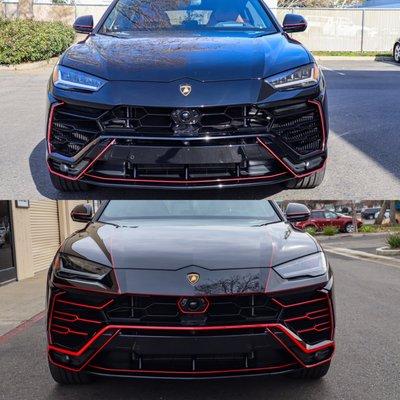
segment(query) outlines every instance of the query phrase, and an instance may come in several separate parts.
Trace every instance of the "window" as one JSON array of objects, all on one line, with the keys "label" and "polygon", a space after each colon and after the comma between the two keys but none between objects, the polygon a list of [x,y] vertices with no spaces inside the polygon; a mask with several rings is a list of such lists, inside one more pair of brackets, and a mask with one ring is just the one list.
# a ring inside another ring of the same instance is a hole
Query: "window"
[{"label": "window", "polygon": [[333,212],[328,211],[326,212],[325,213],[325,218],[332,219],[336,218],[337,216],[337,214]]},{"label": "window", "polygon": [[109,14],[99,32],[104,34],[111,33],[121,33],[125,36],[137,31],[168,30],[227,30],[232,29],[265,31],[272,34],[278,31],[268,14],[260,3],[261,0],[161,0],[157,1],[151,0],[119,0],[110,14]]},{"label": "window", "polygon": [[324,218],[324,212],[322,211],[312,211],[311,214],[311,218],[320,219],[320,218]]},{"label": "window", "polygon": [[265,200],[252,201],[252,200],[167,200],[140,201],[112,200],[107,205],[98,219],[105,222],[112,221],[151,219],[257,219],[268,222],[278,222],[281,220],[271,203]]}]

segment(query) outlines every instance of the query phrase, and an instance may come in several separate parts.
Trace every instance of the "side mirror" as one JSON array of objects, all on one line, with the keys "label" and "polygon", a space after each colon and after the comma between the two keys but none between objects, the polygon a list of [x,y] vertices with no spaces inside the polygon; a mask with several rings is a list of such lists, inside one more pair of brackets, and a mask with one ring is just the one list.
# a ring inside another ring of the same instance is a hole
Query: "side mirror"
[{"label": "side mirror", "polygon": [[91,33],[93,29],[94,22],[93,21],[93,16],[91,15],[84,15],[86,16],[81,16],[76,19],[73,25],[74,30],[78,33]]},{"label": "side mirror", "polygon": [[286,14],[284,18],[282,26],[284,31],[289,33],[298,32],[302,32],[306,30],[307,26],[307,22],[303,16],[295,14]]},{"label": "side mirror", "polygon": [[89,204],[82,204],[75,206],[70,215],[73,221],[86,223],[87,222],[91,221],[93,214],[92,206]]},{"label": "side mirror", "polygon": [[297,203],[289,203],[286,209],[286,217],[289,222],[299,222],[308,220],[310,217],[311,213],[308,207],[303,204]]}]

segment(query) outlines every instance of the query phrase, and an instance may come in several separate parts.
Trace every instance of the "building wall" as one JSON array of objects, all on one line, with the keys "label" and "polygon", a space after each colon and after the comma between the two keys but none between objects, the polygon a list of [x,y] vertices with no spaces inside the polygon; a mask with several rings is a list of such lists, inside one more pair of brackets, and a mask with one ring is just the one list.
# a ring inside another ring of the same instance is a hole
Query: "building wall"
[{"label": "building wall", "polygon": [[[32,218],[32,210],[39,207],[46,210],[45,203],[37,204],[38,202],[32,203],[29,208],[17,208],[16,201],[11,202],[14,247],[15,251],[15,261],[17,272],[17,279],[20,280],[34,276],[34,267],[37,269],[45,269],[49,266],[56,251],[54,237],[44,235],[42,240],[37,240],[37,237],[33,237],[32,225],[37,219],[37,213],[35,218]],[[61,243],[65,238],[75,231],[84,227],[85,224],[72,221],[70,214],[75,205],[82,203],[82,201],[75,201],[58,201],[57,207],[58,213],[58,235],[57,241]],[[33,261],[34,255],[42,254],[39,267]],[[50,202],[55,203],[55,200],[41,200],[40,202]],[[44,212],[43,216],[44,227],[46,223],[46,216]],[[54,212],[51,217],[54,218]],[[55,207],[47,207],[50,209]],[[49,251],[50,245],[52,249]]]}]

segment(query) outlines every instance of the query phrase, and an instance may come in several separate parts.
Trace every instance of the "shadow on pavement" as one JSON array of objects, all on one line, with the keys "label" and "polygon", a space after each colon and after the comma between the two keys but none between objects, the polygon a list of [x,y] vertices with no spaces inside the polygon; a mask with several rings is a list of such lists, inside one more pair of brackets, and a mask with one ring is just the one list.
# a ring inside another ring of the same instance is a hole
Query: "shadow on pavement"
[{"label": "shadow on pavement", "polygon": [[194,381],[135,380],[131,381],[108,379],[96,382],[90,385],[77,388],[58,386],[49,391],[49,398],[67,398],[72,395],[75,400],[100,397],[104,398],[105,393],[107,399],[111,400],[131,397],[137,399],[166,399],[181,400],[225,399],[236,400],[264,398],[273,399],[287,399],[291,398],[304,399],[332,398],[331,387],[324,380],[318,381],[307,381],[293,380],[287,377],[279,376],[260,377],[235,379],[225,379]]},{"label": "shadow on pavement", "polygon": [[[397,140],[398,134],[398,122],[396,116],[398,112],[398,90],[394,89],[399,87],[399,70],[341,70],[324,70],[327,81],[329,105],[330,129],[338,136],[362,152],[377,164],[398,178],[400,178],[400,164],[399,160],[400,148],[400,140]],[[357,159],[352,159],[348,161],[357,164]],[[394,64],[389,61],[382,61],[381,63]],[[364,173],[373,173],[372,169]]]},{"label": "shadow on pavement", "polygon": [[52,199],[157,199],[262,199],[276,194],[285,189],[282,185],[271,185],[234,189],[191,190],[184,191],[176,190],[139,189],[111,188],[98,188],[94,187],[92,191],[76,193],[65,193],[57,191],[52,185],[49,176],[45,162],[46,152],[44,139],[36,145],[29,157],[29,161],[32,178],[39,193],[43,196]]}]

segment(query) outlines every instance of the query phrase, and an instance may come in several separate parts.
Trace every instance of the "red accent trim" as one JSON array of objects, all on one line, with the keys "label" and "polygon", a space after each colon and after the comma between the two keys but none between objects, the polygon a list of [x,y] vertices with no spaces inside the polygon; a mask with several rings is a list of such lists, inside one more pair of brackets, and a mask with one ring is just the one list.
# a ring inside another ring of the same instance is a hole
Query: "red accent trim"
[{"label": "red accent trim", "polygon": [[100,177],[96,175],[90,174],[86,174],[86,176],[96,179],[103,180],[130,182],[145,183],[158,183],[179,184],[186,185],[184,184],[203,183],[213,183],[217,184],[219,183],[236,181],[253,180],[266,180],[285,175],[287,172],[283,172],[279,173],[270,175],[253,177],[243,177],[229,178],[209,180],[159,180],[151,179],[129,178]]},{"label": "red accent trim", "polygon": [[118,335],[120,331],[118,330],[112,335],[111,335],[109,339],[92,354],[80,368],[71,368],[53,361],[50,354],[48,356],[51,363],[57,366],[73,372],[79,372],[86,367],[93,358],[114,339],[116,335]]},{"label": "red accent trim", "polygon": [[117,286],[117,291],[120,295],[121,293],[121,291],[119,282],[116,269],[115,266],[114,258],[112,253],[113,245],[113,239],[114,235],[112,234],[110,239],[110,243],[109,254],[110,254],[112,267],[116,282]]},{"label": "red accent trim", "polygon": [[47,160],[47,166],[49,170],[52,174],[63,178],[72,181],[76,181],[80,179],[93,165],[111,146],[115,144],[116,140],[117,139],[112,139],[98,155],[75,177],[71,177],[57,172],[52,169]]},{"label": "red accent trim", "polygon": [[296,303],[288,304],[284,304],[276,299],[274,298],[271,299],[271,300],[283,308],[288,308],[295,307],[301,305],[314,303],[327,300],[325,299],[327,298],[319,298],[305,301]]},{"label": "red accent trim", "polygon": [[323,312],[328,311],[328,308],[324,308],[324,309],[312,311],[313,312],[309,312],[302,316],[290,318],[283,321],[287,322],[291,322],[306,319],[310,320],[314,320],[328,316],[329,316],[329,313],[319,315],[311,317],[311,315],[317,314]]},{"label": "red accent trim", "polygon": [[268,145],[261,140],[261,139],[257,138],[258,143],[265,148],[268,152],[272,154],[277,161],[283,166],[296,178],[301,178],[307,176],[308,176],[321,170],[325,168],[326,163],[326,159],[320,168],[313,170],[309,172],[301,174],[298,174],[292,170],[289,166],[284,163],[282,159],[275,153],[273,151]]},{"label": "red accent trim", "polygon": [[319,113],[321,121],[322,137],[322,146],[321,150],[323,151],[325,150],[326,142],[326,138],[327,136],[325,126],[325,118],[321,103],[319,101],[315,100],[308,100],[308,102],[317,106]]},{"label": "red accent trim", "polygon": [[[182,314],[203,314],[207,312],[210,306],[210,304],[209,300],[205,297],[199,296],[200,297],[192,296],[181,296],[177,301],[177,306],[179,310]],[[206,305],[203,311],[185,311],[181,306],[181,300],[185,298],[189,298],[187,299],[196,298],[200,298],[205,300]]]},{"label": "red accent trim", "polygon": [[52,323],[51,331],[63,335],[67,335],[72,334],[80,336],[88,336],[88,333],[86,332],[82,332],[73,330],[69,328],[56,324],[54,324]]},{"label": "red accent trim", "polygon": [[49,316],[47,323],[47,330],[49,343],[52,343],[52,338],[50,328],[52,322],[54,309],[55,303],[60,295],[64,294],[66,292],[58,292],[60,293],[56,293],[53,298],[52,301],[50,309]]},{"label": "red accent trim", "polygon": [[138,370],[120,369],[106,368],[94,365],[90,365],[90,369],[91,368],[104,371],[112,372],[127,373],[137,373],[152,374],[169,375],[167,374],[176,375],[180,374],[185,375],[201,375],[214,374],[212,375],[220,374],[237,373],[263,371],[275,370],[297,365],[297,363],[288,363],[286,364],[266,367],[252,368],[233,369],[227,370],[219,370],[197,371],[170,371],[148,370]]},{"label": "red accent trim", "polygon": [[[319,324],[318,324],[310,328],[298,330],[298,333],[305,333],[313,331],[320,332],[327,330],[330,330],[330,322],[324,322]],[[326,327],[327,323],[329,326]]]},{"label": "red accent trim", "polygon": [[47,150],[50,155],[51,152],[51,140],[50,142],[51,137],[51,133],[52,129],[51,129],[53,121],[55,108],[56,108],[64,104],[64,102],[60,101],[62,102],[55,103],[51,105],[49,113],[47,129],[47,136],[46,134],[47,142]]},{"label": "red accent trim", "polygon": [[80,307],[88,308],[89,309],[102,310],[109,305],[114,302],[114,299],[112,299],[100,306],[96,306],[84,304],[79,303],[65,300],[61,300],[57,299],[57,301],[61,303],[68,304]]},{"label": "red accent trim", "polygon": [[101,336],[106,332],[113,329],[122,330],[167,331],[206,331],[231,330],[254,329],[262,329],[275,328],[280,330],[304,353],[309,354],[332,346],[334,342],[330,341],[321,345],[315,345],[313,346],[305,345],[301,339],[286,327],[284,325],[277,323],[269,323],[265,324],[228,325],[222,326],[186,326],[182,327],[178,326],[154,326],[132,325],[111,325],[105,326],[101,329],[79,350],[73,351],[60,347],[52,345],[48,345],[48,350],[53,350],[65,354],[78,357],[85,353],[92,344]]},{"label": "red accent trim", "polygon": [[[333,341],[332,343],[333,351],[331,356],[327,359],[317,363],[311,364],[305,364],[288,346],[279,338],[278,338],[276,334],[269,330],[269,331],[274,339],[280,343],[280,345],[284,347],[288,353],[292,355],[299,363],[303,368],[310,368],[318,366],[326,363],[331,361],[330,360],[332,359],[335,349],[335,345]],[[323,350],[322,346],[319,350]]]},{"label": "red accent trim", "polygon": [[77,321],[80,321],[86,323],[96,324],[100,324],[103,322],[88,319],[82,318],[77,315],[65,312],[57,311],[53,312],[56,314],[63,315],[67,317],[71,317],[73,319],[67,319],[69,318],[62,317],[55,315],[54,314],[53,319],[57,319],[59,320],[68,322],[73,323]]}]

